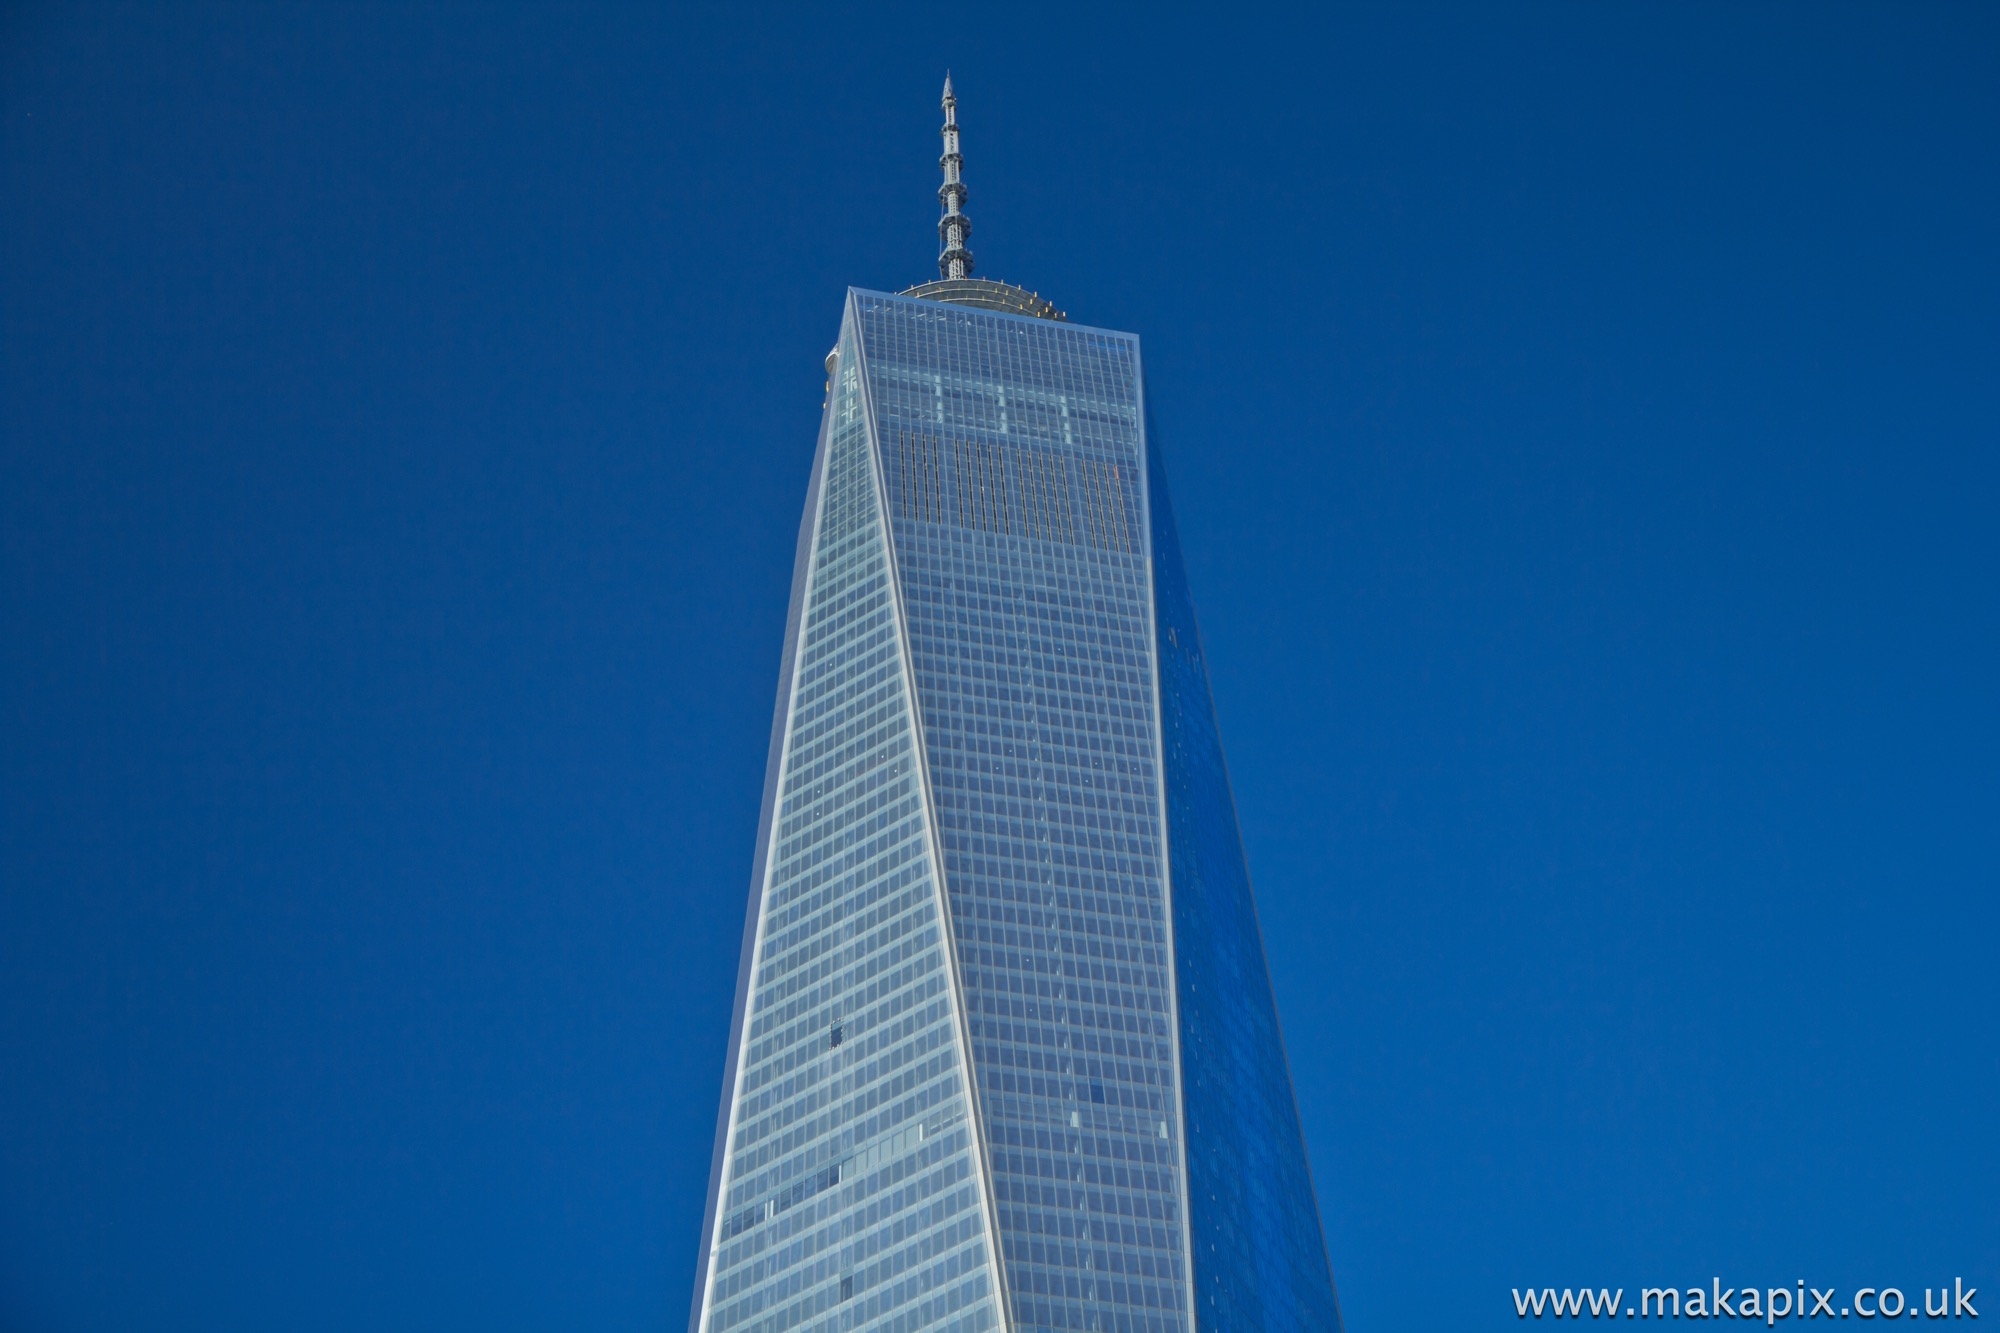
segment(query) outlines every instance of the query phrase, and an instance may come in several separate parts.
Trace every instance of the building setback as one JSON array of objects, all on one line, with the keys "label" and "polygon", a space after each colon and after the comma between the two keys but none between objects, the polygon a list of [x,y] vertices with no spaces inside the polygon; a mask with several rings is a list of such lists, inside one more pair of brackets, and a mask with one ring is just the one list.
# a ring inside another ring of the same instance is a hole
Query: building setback
[{"label": "building setback", "polygon": [[954,97],[946,81],[940,279],[899,293],[848,291],[801,532],[731,1045],[689,1333],[1087,1331],[1102,1333],[1241,1333],[1342,1328],[1196,629],[1148,412],[1138,338],[1074,324],[1033,292],[973,277]]}]

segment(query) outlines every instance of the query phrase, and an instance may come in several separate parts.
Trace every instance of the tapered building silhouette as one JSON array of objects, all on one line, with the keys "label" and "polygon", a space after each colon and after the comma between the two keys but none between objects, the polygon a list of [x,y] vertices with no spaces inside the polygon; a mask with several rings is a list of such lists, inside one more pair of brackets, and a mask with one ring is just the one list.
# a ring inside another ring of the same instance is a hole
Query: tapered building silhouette
[{"label": "tapered building silhouette", "polygon": [[1339,1330],[1341,1325],[1177,537],[1149,421],[1138,338],[1074,324],[1033,292],[973,277],[954,97],[946,81],[939,280],[896,294],[850,289],[840,326],[798,552],[731,1044],[690,1333],[1042,1330],[1155,1333]]}]

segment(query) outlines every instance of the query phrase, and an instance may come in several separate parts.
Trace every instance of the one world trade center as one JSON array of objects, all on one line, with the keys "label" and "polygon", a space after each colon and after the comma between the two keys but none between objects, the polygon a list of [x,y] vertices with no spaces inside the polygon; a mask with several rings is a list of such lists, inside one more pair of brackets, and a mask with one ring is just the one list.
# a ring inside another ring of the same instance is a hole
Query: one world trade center
[{"label": "one world trade center", "polygon": [[850,288],[845,299],[801,531],[690,1333],[1040,1333],[1243,1333],[1342,1328],[1172,511],[1149,421],[1138,337],[1075,323],[1030,291],[974,277],[954,95],[945,83],[940,278],[895,294]]}]

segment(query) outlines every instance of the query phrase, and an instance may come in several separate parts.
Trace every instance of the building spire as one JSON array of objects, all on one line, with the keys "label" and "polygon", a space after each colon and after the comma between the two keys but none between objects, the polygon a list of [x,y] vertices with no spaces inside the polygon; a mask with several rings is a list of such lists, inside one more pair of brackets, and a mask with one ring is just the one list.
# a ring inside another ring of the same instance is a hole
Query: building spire
[{"label": "building spire", "polygon": [[941,131],[943,143],[941,162],[943,181],[939,191],[942,213],[939,224],[941,251],[938,262],[941,277],[947,279],[966,279],[973,273],[974,257],[966,244],[971,232],[971,220],[962,212],[968,193],[961,179],[962,164],[956,120],[956,99],[948,72],[942,94],[944,121]]}]

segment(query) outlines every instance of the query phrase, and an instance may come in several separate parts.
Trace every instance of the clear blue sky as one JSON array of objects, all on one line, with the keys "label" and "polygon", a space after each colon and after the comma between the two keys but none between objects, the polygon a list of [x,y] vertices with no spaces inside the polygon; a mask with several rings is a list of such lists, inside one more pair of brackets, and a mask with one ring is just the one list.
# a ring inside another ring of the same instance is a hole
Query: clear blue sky
[{"label": "clear blue sky", "polygon": [[1338,7],[806,6],[10,5],[0,12],[0,1325],[10,1330],[680,1329],[687,1313],[797,521],[844,286],[898,287],[934,275],[938,83],[956,75],[980,271],[1049,293],[1077,319],[1142,335],[1339,1285],[1354,1330],[1513,1327],[1510,1286],[1977,1284],[2000,1311],[2000,884],[2000,527],[2000,20],[1992,6],[1683,4]]}]

